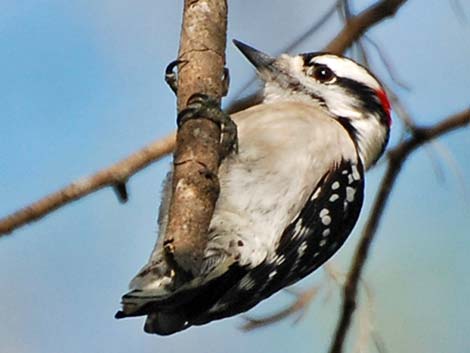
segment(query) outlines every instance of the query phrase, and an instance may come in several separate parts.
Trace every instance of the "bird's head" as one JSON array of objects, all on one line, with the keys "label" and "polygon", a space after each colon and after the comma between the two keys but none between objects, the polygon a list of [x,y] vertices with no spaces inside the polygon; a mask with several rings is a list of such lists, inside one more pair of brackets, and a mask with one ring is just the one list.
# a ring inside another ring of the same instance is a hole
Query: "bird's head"
[{"label": "bird's head", "polygon": [[299,54],[294,56],[283,54],[277,57],[272,57],[245,44],[238,41],[233,42],[255,67],[261,79],[265,82],[263,102],[267,103],[283,100],[289,100],[300,101],[319,106],[344,126],[355,142],[363,164],[367,168],[374,164],[383,153],[388,140],[391,123],[390,111],[391,107],[383,86],[369,70],[348,58],[328,53],[318,52]]}]

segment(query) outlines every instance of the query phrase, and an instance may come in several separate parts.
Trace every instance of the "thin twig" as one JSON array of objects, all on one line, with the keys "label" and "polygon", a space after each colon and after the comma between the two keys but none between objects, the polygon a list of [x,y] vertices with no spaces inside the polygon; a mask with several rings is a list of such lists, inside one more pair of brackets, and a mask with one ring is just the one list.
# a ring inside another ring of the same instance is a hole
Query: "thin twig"
[{"label": "thin twig", "polygon": [[365,67],[370,68],[370,64],[369,55],[362,39],[363,38],[361,38],[357,40],[356,44],[359,54],[359,62],[365,66]]},{"label": "thin twig", "polygon": [[382,81],[382,83],[392,104],[395,114],[401,119],[404,124],[406,128],[405,132],[412,130],[415,125],[415,123],[412,117],[407,108],[398,95],[387,85]]},{"label": "thin twig", "polygon": [[341,0],[340,5],[340,14],[342,17],[344,23],[346,24],[352,16],[352,12],[349,0]]},{"label": "thin twig", "polygon": [[351,17],[341,31],[330,43],[325,49],[325,51],[339,54],[343,52],[353,44],[357,39],[361,37],[364,32],[377,23],[388,17],[393,16],[406,1],[407,0],[382,0],[362,12],[358,15]]},{"label": "thin twig", "polygon": [[296,301],[285,309],[280,311],[276,313],[263,318],[257,319],[246,316],[243,316],[247,322],[240,328],[245,331],[249,331],[263,327],[267,326],[280,321],[298,312],[299,316],[295,321],[296,324],[307,309],[309,305],[314,297],[318,292],[319,288],[318,286],[314,286],[297,295]]},{"label": "thin twig", "polygon": [[425,128],[416,128],[410,137],[388,152],[388,164],[386,172],[383,178],[378,192],[358,246],[343,290],[343,300],[342,309],[329,352],[332,353],[341,353],[343,350],[343,345],[350,326],[355,308],[359,282],[370,248],[389,198],[391,191],[402,168],[404,163],[411,154],[415,150],[422,145],[437,137],[464,126],[470,124],[470,109],[449,117],[433,126]]},{"label": "thin twig", "polygon": [[373,296],[372,291],[368,285],[361,280],[364,290],[365,294],[365,303],[359,306],[358,313],[358,326],[359,326],[355,344],[354,352],[358,353],[362,353],[366,351],[368,346],[371,341],[371,336],[373,331],[374,311],[374,300]]},{"label": "thin twig", "polygon": [[283,320],[297,313],[297,317],[294,319],[293,324],[296,324],[302,320],[306,313],[309,306],[314,298],[318,296],[320,291],[324,291],[326,287],[326,300],[329,296],[329,289],[331,282],[335,283],[338,287],[342,287],[342,278],[344,274],[338,271],[331,262],[326,264],[323,268],[326,277],[320,283],[305,290],[298,290],[297,288],[291,287],[285,288],[284,292],[289,294],[295,297],[295,301],[286,308],[260,319],[256,319],[246,315],[242,317],[247,321],[241,328],[245,331],[249,331],[267,326]]},{"label": "thin twig", "polygon": [[468,204],[470,200],[469,195],[469,190],[467,184],[467,180],[464,175],[464,173],[461,167],[458,163],[455,157],[449,149],[445,146],[437,141],[432,141],[431,146],[441,157],[449,168],[452,173],[458,181],[458,184],[460,188],[460,193],[463,197],[464,201]]},{"label": "thin twig", "polygon": [[435,142],[436,141],[432,141],[427,145],[422,147],[424,151],[428,156],[432,166],[436,180],[440,183],[444,183],[445,181],[445,176],[444,169],[440,162],[439,157],[438,159],[434,152],[436,152],[433,148],[433,142]]},{"label": "thin twig", "polygon": [[401,80],[398,76],[393,66],[384,50],[377,42],[366,35],[362,36],[366,42],[367,41],[376,51],[379,57],[387,71],[391,79],[395,84],[409,92],[410,88],[403,80]]},{"label": "thin twig", "polygon": [[126,182],[132,175],[173,151],[175,144],[175,135],[172,134],[145,147],[119,162],[90,176],[74,182],[63,188],[35,202],[28,206],[13,213],[4,218],[0,219],[0,237],[4,235],[8,234],[17,228],[28,223],[38,220],[53,211],[100,189],[117,184]]}]

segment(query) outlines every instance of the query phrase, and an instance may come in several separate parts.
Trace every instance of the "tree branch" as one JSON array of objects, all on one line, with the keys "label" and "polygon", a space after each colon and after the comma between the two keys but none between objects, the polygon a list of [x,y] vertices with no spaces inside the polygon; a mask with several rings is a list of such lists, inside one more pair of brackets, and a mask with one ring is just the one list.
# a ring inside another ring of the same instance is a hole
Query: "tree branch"
[{"label": "tree branch", "polygon": [[398,10],[407,0],[382,0],[371,6],[356,16],[351,17],[337,36],[323,49],[328,52],[339,54],[343,53],[347,49],[371,27],[385,19],[385,18],[393,16]]},{"label": "tree branch", "polygon": [[[219,143],[220,139],[220,126],[204,117],[188,120],[178,129],[176,150],[174,156],[174,166],[172,184],[172,196],[169,208],[169,218],[164,241],[166,253],[185,271],[197,272],[202,260],[207,241],[207,231],[219,192],[218,169],[222,157]],[[178,80],[178,110],[182,111],[186,106],[189,97],[196,93],[204,93],[220,100],[224,92],[224,73],[227,18],[227,0],[185,0],[179,54],[178,59],[184,63],[179,65]]]},{"label": "tree branch", "polygon": [[386,172],[380,186],[370,214],[352,262],[343,291],[343,300],[342,309],[329,353],[341,353],[343,350],[343,345],[352,320],[352,316],[356,306],[356,301],[359,281],[363,270],[364,265],[368,257],[369,251],[393,187],[405,161],[415,150],[424,144],[438,137],[451,131],[470,124],[470,109],[449,117],[431,127],[419,127],[412,130],[413,134],[407,139],[388,152],[388,163]]},{"label": "tree branch", "polygon": [[300,313],[298,319],[300,319],[308,308],[309,305],[317,294],[320,287],[314,286],[296,295],[296,299],[293,303],[283,310],[277,312],[273,314],[266,317],[256,319],[251,317],[244,316],[247,322],[240,328],[244,331],[249,331],[267,326],[280,321],[296,313]]},{"label": "tree branch", "polygon": [[4,218],[0,219],[0,237],[8,234],[17,228],[30,222],[36,221],[57,209],[105,187],[112,186],[125,183],[129,177],[171,152],[174,148],[175,142],[175,135],[171,134],[163,139],[156,141],[140,150],[123,160],[90,176],[74,182],[63,188],[23,208]]}]

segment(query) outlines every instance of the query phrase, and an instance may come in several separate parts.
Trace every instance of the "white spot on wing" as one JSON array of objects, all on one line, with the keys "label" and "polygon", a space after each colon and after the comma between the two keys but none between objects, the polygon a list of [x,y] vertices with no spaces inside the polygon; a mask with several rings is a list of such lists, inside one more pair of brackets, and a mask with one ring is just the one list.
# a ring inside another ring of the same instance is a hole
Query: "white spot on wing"
[{"label": "white spot on wing", "polygon": [[328,237],[329,236],[331,232],[329,228],[327,228],[322,232],[322,236],[324,237]]},{"label": "white spot on wing", "polygon": [[327,226],[331,223],[331,217],[327,215],[327,216],[322,217],[321,220],[324,225]]},{"label": "white spot on wing", "polygon": [[325,208],[324,208],[320,211],[319,216],[322,218],[329,214],[329,210]]},{"label": "white spot on wing", "polygon": [[329,199],[330,202],[332,202],[336,201],[339,197],[339,195],[337,194],[332,194]]},{"label": "white spot on wing", "polygon": [[340,183],[337,181],[335,181],[332,185],[331,187],[333,191],[334,190],[335,190],[339,188],[340,187]]},{"label": "white spot on wing", "polygon": [[319,246],[322,247],[326,244],[326,240],[324,239],[323,239],[319,242]]},{"label": "white spot on wing", "polygon": [[274,269],[271,273],[270,271],[269,277],[270,279],[276,275],[277,273],[276,269],[275,271]]},{"label": "white spot on wing", "polygon": [[353,188],[348,186],[347,188],[346,186],[346,198],[347,202],[353,202],[354,200],[356,190]]},{"label": "white spot on wing", "polygon": [[354,178],[352,174],[349,174],[348,177],[348,184],[352,184],[354,180]]}]

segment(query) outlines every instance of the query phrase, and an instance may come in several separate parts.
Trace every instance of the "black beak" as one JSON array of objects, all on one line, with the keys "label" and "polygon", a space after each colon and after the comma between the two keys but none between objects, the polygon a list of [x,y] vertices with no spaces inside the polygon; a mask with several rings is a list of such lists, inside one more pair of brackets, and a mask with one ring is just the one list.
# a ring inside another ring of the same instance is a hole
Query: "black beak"
[{"label": "black beak", "polygon": [[272,72],[272,65],[275,60],[276,59],[258,50],[243,43],[239,41],[234,39],[233,42],[235,45],[246,57],[256,68],[259,71],[266,69]]}]

